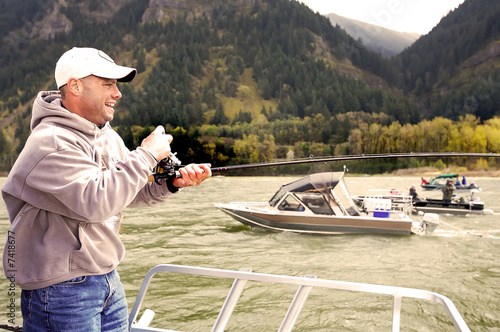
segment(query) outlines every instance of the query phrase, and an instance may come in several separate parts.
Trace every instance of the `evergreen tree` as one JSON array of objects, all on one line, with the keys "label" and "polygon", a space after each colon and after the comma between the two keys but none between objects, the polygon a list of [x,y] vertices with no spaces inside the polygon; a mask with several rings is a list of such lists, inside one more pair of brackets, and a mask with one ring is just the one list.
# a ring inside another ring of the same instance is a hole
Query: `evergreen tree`
[{"label": "evergreen tree", "polygon": [[210,122],[210,124],[220,125],[224,125],[229,124],[229,119],[226,115],[224,111],[223,107],[220,103],[216,108],[215,113]]}]

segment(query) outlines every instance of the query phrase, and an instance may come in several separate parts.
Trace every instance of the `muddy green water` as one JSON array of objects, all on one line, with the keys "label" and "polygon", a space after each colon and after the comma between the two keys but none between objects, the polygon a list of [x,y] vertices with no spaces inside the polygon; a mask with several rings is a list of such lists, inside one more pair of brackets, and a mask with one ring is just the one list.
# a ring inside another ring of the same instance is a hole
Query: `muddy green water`
[{"label": "muddy green water", "polygon": [[[300,276],[311,274],[321,278],[423,289],[443,294],[453,301],[472,331],[500,331],[500,219],[498,214],[483,216],[441,216],[441,224],[431,237],[367,235],[323,236],[250,230],[212,206],[217,202],[244,201],[267,201],[281,185],[292,181],[299,177],[216,177],[208,180],[199,187],[185,189],[160,206],[126,210],[122,228],[122,238],[128,253],[118,269],[126,289],[130,310],[146,272],[155,265],[166,263],[237,270],[241,268],[251,268],[254,272]],[[183,331],[210,331],[220,308],[232,284],[231,280],[163,274],[154,277],[142,308],[149,308],[157,313],[151,326]],[[312,290],[293,331],[391,331],[392,298],[341,291]],[[296,291],[296,287],[249,283],[228,325],[228,331],[273,331],[277,330]],[[426,301],[403,300],[401,331],[455,331],[442,307]],[[392,188],[405,189],[420,182],[418,177],[364,177],[347,175],[347,183],[352,194],[363,194],[370,188]],[[500,212],[500,179],[496,178],[469,179],[483,188],[479,195],[489,209]],[[8,280],[4,279],[0,283],[0,324],[7,324],[9,309]],[[3,200],[0,204],[0,234],[6,234],[9,225]],[[21,312],[17,308],[15,324],[22,325]],[[434,194],[419,189],[420,196],[430,196]]]}]

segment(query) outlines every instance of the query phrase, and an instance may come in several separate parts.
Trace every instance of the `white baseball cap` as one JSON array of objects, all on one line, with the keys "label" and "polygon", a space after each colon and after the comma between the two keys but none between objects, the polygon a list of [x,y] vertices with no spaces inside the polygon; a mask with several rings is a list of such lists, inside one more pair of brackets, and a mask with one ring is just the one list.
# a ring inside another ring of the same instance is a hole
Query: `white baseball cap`
[{"label": "white baseball cap", "polygon": [[136,69],[117,65],[105,52],[92,48],[81,48],[75,47],[64,53],[59,59],[55,68],[55,75],[56,83],[58,88],[66,84],[71,77],[79,79],[92,75],[109,79],[115,79],[120,82],[131,82],[135,77],[137,72]]}]

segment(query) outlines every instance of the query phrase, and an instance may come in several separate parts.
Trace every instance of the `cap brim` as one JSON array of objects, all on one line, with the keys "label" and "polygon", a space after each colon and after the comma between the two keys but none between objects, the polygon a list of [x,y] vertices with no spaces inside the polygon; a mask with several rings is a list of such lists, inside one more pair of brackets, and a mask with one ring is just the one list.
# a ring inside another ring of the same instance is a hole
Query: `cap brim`
[{"label": "cap brim", "polygon": [[117,81],[122,82],[130,82],[135,78],[137,74],[137,70],[135,69],[133,69],[129,74],[124,77],[117,79]]},{"label": "cap brim", "polygon": [[98,72],[92,73],[92,75],[104,78],[111,79],[115,79],[119,82],[130,82],[136,77],[137,71],[135,68],[133,68],[122,66],[115,65],[112,69],[113,70],[108,69],[104,71],[100,71]]}]

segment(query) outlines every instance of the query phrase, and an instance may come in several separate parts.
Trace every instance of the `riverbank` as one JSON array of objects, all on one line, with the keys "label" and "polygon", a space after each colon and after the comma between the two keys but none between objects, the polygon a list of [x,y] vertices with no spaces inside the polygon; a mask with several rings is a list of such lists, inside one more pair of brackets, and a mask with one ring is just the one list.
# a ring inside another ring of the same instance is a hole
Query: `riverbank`
[{"label": "riverbank", "polygon": [[448,168],[443,170],[433,167],[423,167],[421,168],[416,168],[400,169],[395,171],[391,173],[391,175],[400,176],[418,176],[426,178],[433,177],[442,174],[456,174],[463,175],[467,177],[500,177],[500,170],[464,170],[461,168]]}]

